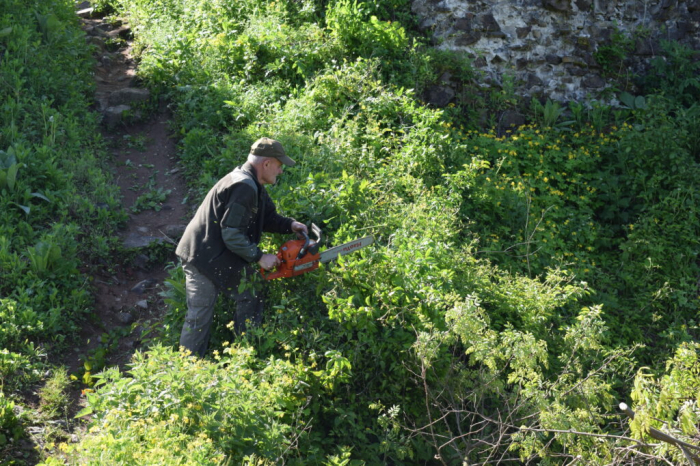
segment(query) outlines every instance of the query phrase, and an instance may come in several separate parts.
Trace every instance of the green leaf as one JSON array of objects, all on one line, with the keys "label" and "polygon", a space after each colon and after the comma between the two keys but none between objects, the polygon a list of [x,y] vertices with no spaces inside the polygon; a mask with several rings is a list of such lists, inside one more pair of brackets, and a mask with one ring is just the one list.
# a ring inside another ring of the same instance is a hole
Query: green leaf
[{"label": "green leaf", "polygon": [[635,100],[633,96],[629,93],[628,92],[624,92],[620,94],[619,98],[622,103],[627,107],[630,108],[634,108]]},{"label": "green leaf", "polygon": [[11,33],[13,28],[11,27],[7,27],[7,28],[0,30],[0,37],[3,37],[7,36]]},{"label": "green leaf", "polygon": [[92,408],[93,407],[87,407],[85,408],[84,408],[75,415],[74,418],[80,418],[91,414],[94,412]]},{"label": "green leaf", "polygon": [[637,96],[634,101],[634,104],[635,108],[640,109],[646,109],[646,102],[644,97],[642,96]]},{"label": "green leaf", "polygon": [[14,205],[15,205],[21,209],[28,215],[30,214],[30,207],[21,205],[17,203],[13,202],[10,203]]},{"label": "green leaf", "polygon": [[31,196],[42,199],[48,202],[50,202],[50,200],[44,195],[38,192],[31,193]]},{"label": "green leaf", "polygon": [[14,164],[8,168],[6,182],[9,189],[11,191],[13,190],[16,183],[18,168],[19,170],[19,164]]}]

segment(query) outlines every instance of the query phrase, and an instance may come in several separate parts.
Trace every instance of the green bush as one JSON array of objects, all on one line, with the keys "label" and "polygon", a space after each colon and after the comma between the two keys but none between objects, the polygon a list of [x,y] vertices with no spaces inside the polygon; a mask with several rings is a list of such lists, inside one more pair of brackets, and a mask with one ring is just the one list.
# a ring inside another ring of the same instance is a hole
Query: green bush
[{"label": "green bush", "polygon": [[652,68],[650,72],[640,80],[647,93],[654,93],[659,92],[670,98],[687,106],[696,106],[700,95],[700,63],[694,58],[697,52],[686,45],[671,41],[661,40],[661,53],[653,58],[651,62]]},{"label": "green bush", "polygon": [[82,463],[94,461],[139,464],[158,463],[212,464],[226,461],[240,464],[251,454],[277,463],[290,455],[293,446],[312,424],[307,408],[308,400],[323,393],[323,381],[340,376],[332,363],[327,370],[310,371],[303,366],[275,358],[258,360],[252,347],[245,345],[225,345],[223,351],[214,353],[214,361],[205,361],[161,347],[155,347],[146,354],[136,353],[128,376],[113,368],[99,375],[97,392],[88,394],[88,407],[78,415],[94,413],[88,433],[79,446],[69,447],[69,462]]},{"label": "green bush", "polygon": [[[666,363],[665,371],[658,376],[647,368],[640,368],[634,380],[634,387],[630,395],[633,402],[634,419],[629,421],[633,437],[650,442],[654,441],[649,436],[649,429],[653,428],[668,433],[679,440],[693,445],[697,438],[700,414],[698,394],[700,393],[700,345],[695,342],[680,344],[675,353]],[[654,447],[655,453],[665,457],[670,457],[673,462],[680,464],[688,460],[680,449],[663,442]]]},{"label": "green bush", "polygon": [[8,443],[16,441],[24,436],[24,429],[21,421],[15,412],[15,404],[4,396],[2,392],[0,392],[0,448],[5,447]]},{"label": "green bush", "polygon": [[392,58],[406,50],[408,46],[407,36],[402,26],[396,23],[380,21],[377,17],[369,15],[370,5],[356,0],[337,0],[329,3],[326,12],[326,23],[332,37],[338,40],[339,44],[351,54],[357,54],[364,57],[381,57]]},{"label": "green bush", "polygon": [[635,124],[612,128],[607,134],[589,127],[577,132],[564,132],[545,128],[525,127],[507,137],[474,132],[463,135],[471,143],[464,146],[468,155],[487,164],[476,179],[471,178],[472,167],[447,176],[464,200],[459,214],[471,227],[465,232],[466,238],[479,238],[479,253],[505,268],[532,276],[541,275],[549,268],[562,267],[573,272],[595,290],[590,303],[603,303],[608,323],[614,330],[613,340],[627,344],[646,343],[655,351],[662,345],[666,352],[695,333],[697,258],[700,227],[692,199],[698,195],[695,181],[698,176],[696,132],[691,129],[698,124],[698,112],[684,111],[679,114],[668,100],[649,98],[645,108],[635,110]]}]

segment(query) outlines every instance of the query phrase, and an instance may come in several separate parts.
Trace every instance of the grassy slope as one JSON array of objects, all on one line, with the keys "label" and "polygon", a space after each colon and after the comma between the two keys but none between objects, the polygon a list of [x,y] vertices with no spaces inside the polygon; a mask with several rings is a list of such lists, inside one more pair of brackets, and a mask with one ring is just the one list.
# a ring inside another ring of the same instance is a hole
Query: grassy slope
[{"label": "grassy slope", "polygon": [[[281,456],[293,464],[336,463],[352,458],[370,463],[428,461],[438,450],[446,462],[483,460],[491,451],[512,459],[582,454],[594,462],[620,460],[619,443],[586,437],[525,431],[513,436],[513,427],[618,433],[608,416],[616,396],[628,394],[630,379],[638,366],[632,350],[638,342],[653,347],[642,358],[659,365],[695,333],[698,219],[695,207],[698,140],[691,130],[698,121],[697,110],[684,111],[665,99],[650,99],[645,107],[617,114],[618,122],[580,115],[569,134],[544,125],[523,128],[506,138],[471,128],[459,116],[469,114],[473,93],[445,112],[423,107],[410,89],[421,89],[441,72],[469,73],[468,65],[451,55],[417,47],[387,12],[405,12],[386,1],[377,7],[330,1],[327,10],[312,2],[219,2],[123,0],[117,3],[133,24],[142,49],[141,76],[172,99],[182,143],[182,161],[201,197],[216,179],[241,162],[250,144],[262,134],[280,139],[299,164],[271,191],[281,210],[304,221],[323,223],[330,245],[372,232],[378,245],[309,276],[272,284],[266,325],[235,341],[225,328],[231,316],[230,305],[221,302],[211,360],[193,361],[160,347],[137,361],[130,377],[110,371],[90,404],[96,415],[91,432],[68,456],[74,460],[146,462],[155,458],[196,463],[202,459],[186,445],[199,441],[209,453],[242,463],[252,453],[273,462]],[[175,270],[168,299],[173,311],[166,322],[176,335],[184,310],[181,274]],[[472,425],[500,417],[505,424],[487,421],[483,429],[455,440]],[[255,422],[239,422],[241,413],[258,413]],[[271,251],[283,238],[269,238],[265,245]]]}]

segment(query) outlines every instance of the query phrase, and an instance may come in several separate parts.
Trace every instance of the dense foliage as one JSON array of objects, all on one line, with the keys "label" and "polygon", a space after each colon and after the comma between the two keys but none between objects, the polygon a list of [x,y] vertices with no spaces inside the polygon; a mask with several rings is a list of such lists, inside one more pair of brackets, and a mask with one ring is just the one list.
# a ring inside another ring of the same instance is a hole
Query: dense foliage
[{"label": "dense foliage", "polygon": [[0,458],[25,434],[16,403],[20,391],[29,389],[46,372],[46,353],[65,348],[77,331],[79,322],[91,310],[92,300],[89,279],[78,271],[80,265],[109,252],[111,231],[122,218],[115,190],[102,170],[101,155],[95,115],[88,110],[93,90],[92,58],[75,14],[73,3],[65,0],[34,1],[3,0],[0,13],[0,210],[2,217],[0,224]]},{"label": "dense foliage", "polygon": [[[87,463],[378,464],[451,464],[513,461],[558,464],[576,459],[592,464],[681,459],[680,451],[661,446],[638,447],[652,426],[697,444],[699,372],[697,343],[699,218],[697,213],[700,109],[691,97],[698,86],[697,66],[683,49],[669,45],[655,78],[645,81],[646,97],[619,96],[624,106],[616,109],[594,102],[572,104],[566,112],[554,102],[531,105],[532,124],[502,135],[477,124],[475,104],[497,111],[516,102],[504,92],[481,96],[471,84],[479,78],[465,59],[426,47],[413,31],[408,1],[304,0],[295,2],[163,0],[114,0],[98,2],[126,17],[135,29],[141,78],[172,102],[182,161],[198,200],[219,177],[241,163],[252,142],[263,134],[281,140],[297,163],[270,192],[282,212],[321,225],[330,245],[373,233],[377,244],[308,275],[270,284],[264,325],[240,337],[230,333],[231,303],[219,302],[211,355],[205,360],[190,359],[175,348],[185,309],[182,271],[174,265],[166,297],[171,309],[161,345],[136,356],[128,373],[105,370],[83,414],[92,414],[89,433],[49,462]],[[38,219],[35,236],[0,235],[3,275],[20,268],[25,281],[42,266],[61,280],[79,279],[70,261],[56,259],[80,240],[71,216],[87,212],[108,222],[91,201],[67,210],[53,228],[40,209],[54,193],[76,182],[60,164],[75,163],[68,131],[49,133],[35,109],[28,118],[42,139],[23,144],[33,157],[15,155],[15,162],[6,164],[2,200],[17,219],[7,229]],[[20,291],[37,285],[3,286],[3,308],[14,324],[1,327],[13,358],[30,358],[24,339],[46,335],[33,316],[59,306],[79,286],[40,295],[45,301],[26,307]],[[441,111],[423,105],[419,96],[445,70],[462,77],[464,86],[454,105]],[[4,154],[20,154],[12,120],[2,120]],[[9,433],[20,424],[8,400],[0,399],[0,421]],[[628,400],[638,414],[631,426],[614,406]],[[66,156],[35,147],[52,143],[52,133]],[[272,236],[263,244],[271,253],[285,238]],[[27,34],[40,32],[27,12]],[[15,105],[21,93],[7,92],[7,105]],[[41,100],[27,98],[25,116]],[[29,159],[44,167],[29,175]],[[3,48],[19,28],[0,38]],[[35,68],[17,65],[16,74]]]}]

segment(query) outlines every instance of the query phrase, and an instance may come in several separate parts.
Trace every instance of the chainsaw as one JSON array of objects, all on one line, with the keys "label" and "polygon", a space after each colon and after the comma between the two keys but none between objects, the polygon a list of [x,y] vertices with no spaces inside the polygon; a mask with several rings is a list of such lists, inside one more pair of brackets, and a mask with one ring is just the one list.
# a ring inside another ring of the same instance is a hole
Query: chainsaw
[{"label": "chainsaw", "polygon": [[275,271],[267,274],[265,270],[260,269],[263,277],[268,280],[280,278],[287,278],[300,275],[318,268],[320,263],[325,263],[333,260],[340,256],[353,252],[372,244],[374,240],[373,236],[368,236],[336,246],[319,253],[321,237],[321,229],[312,223],[312,231],[316,238],[313,242],[306,233],[302,232],[304,239],[290,240],[282,245],[277,255],[280,262]]}]

